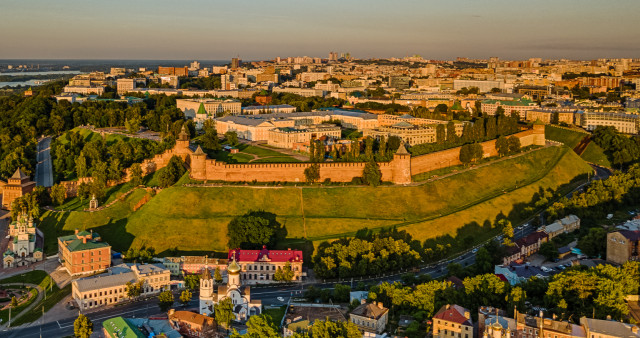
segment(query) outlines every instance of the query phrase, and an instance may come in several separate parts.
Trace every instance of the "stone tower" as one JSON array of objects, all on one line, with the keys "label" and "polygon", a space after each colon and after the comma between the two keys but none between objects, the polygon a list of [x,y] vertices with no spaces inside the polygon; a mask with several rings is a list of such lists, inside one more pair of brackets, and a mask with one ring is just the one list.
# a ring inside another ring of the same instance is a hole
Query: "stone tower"
[{"label": "stone tower", "polygon": [[175,148],[177,153],[181,154],[185,153],[189,146],[189,135],[187,131],[186,130],[186,126],[183,124],[181,131],[178,136],[178,139],[176,140],[176,144]]},{"label": "stone tower", "polygon": [[392,163],[393,169],[393,183],[398,184],[408,184],[412,182],[411,173],[411,156],[402,143],[396,152],[393,157]]},{"label": "stone tower", "polygon": [[190,175],[192,179],[201,180],[206,180],[206,155],[203,151],[199,145],[194,153],[189,156],[191,161],[190,166]]},{"label": "stone tower", "polygon": [[533,144],[536,145],[544,146],[546,142],[545,129],[545,124],[538,120],[533,123],[533,127],[534,137]]}]

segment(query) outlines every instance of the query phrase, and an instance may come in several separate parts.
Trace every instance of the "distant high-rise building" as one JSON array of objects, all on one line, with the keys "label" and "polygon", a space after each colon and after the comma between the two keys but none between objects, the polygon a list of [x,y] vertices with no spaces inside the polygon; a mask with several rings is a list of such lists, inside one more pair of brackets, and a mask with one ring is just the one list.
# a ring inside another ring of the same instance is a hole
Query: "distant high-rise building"
[{"label": "distant high-rise building", "polygon": [[335,52],[330,52],[329,55],[329,61],[337,61],[338,59],[338,54]]},{"label": "distant high-rise building", "polygon": [[198,70],[200,69],[200,63],[197,61],[193,61],[190,65],[189,69]]},{"label": "distant high-rise building", "polygon": [[231,67],[232,69],[236,69],[240,67],[241,60],[240,59],[236,57],[237,58],[232,58]]}]

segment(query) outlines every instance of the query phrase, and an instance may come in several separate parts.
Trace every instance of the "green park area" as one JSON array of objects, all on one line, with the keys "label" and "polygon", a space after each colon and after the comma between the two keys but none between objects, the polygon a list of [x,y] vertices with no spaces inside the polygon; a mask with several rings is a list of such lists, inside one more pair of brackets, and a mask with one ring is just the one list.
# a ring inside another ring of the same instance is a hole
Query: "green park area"
[{"label": "green park area", "polygon": [[[572,149],[576,147],[583,138],[590,135],[588,132],[578,129],[573,128],[573,129],[566,128],[550,125],[545,125],[545,135],[547,139],[563,143]],[[581,156],[585,161],[606,167],[610,167],[612,166],[603,149],[593,142],[590,142],[584,150]]]},{"label": "green park area", "polygon": [[461,230],[479,241],[490,234],[472,225],[494,220],[500,214],[509,216],[514,223],[524,219],[521,209],[532,203],[541,190],[567,190],[574,185],[576,177],[590,172],[591,168],[567,147],[548,147],[533,152],[416,186],[344,187],[332,186],[272,187],[250,186],[200,187],[184,187],[179,184],[163,190],[137,211],[133,212],[133,207],[147,192],[138,190],[105,210],[89,213],[76,211],[66,212],[47,212],[42,215],[40,227],[46,234],[45,252],[56,252],[55,237],[73,232],[75,228],[96,230],[117,251],[124,251],[131,247],[154,247],[157,253],[183,252],[200,253],[226,250],[228,224],[232,218],[253,210],[263,210],[276,214],[280,222],[285,225],[291,242],[304,238],[314,242],[354,235],[361,228],[377,229],[393,226],[406,230],[416,239],[423,240],[446,235],[457,236]]}]

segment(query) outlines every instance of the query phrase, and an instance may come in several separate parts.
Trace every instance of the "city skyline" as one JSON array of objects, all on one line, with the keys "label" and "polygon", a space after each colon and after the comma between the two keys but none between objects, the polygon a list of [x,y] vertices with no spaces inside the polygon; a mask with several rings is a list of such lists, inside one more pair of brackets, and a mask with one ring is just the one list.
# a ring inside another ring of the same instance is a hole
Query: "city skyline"
[{"label": "city skyline", "polygon": [[636,57],[640,51],[639,23],[632,17],[640,8],[640,3],[628,0],[612,2],[584,1],[540,1],[530,4],[494,0],[480,3],[469,1],[437,2],[400,1],[396,2],[368,1],[304,3],[283,0],[260,3],[256,2],[232,3],[192,1],[187,4],[165,1],[112,2],[77,4],[64,0],[54,4],[40,0],[29,2],[7,1],[0,16],[0,32],[12,32],[1,37],[5,47],[0,52],[0,59],[143,59],[148,60],[227,59],[237,55],[246,60],[272,59],[278,56],[309,56],[326,58],[329,51],[348,52],[356,58],[395,57],[418,54],[428,59],[453,59],[458,56],[481,58],[496,56],[506,59],[527,59],[531,57],[588,59],[603,58]]}]

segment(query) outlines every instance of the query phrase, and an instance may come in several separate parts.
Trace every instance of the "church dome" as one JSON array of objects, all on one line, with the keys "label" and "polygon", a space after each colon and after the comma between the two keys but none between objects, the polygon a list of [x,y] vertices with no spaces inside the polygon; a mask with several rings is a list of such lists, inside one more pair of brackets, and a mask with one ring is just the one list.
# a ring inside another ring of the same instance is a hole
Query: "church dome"
[{"label": "church dome", "polygon": [[237,264],[235,260],[233,260],[230,265],[229,265],[227,269],[228,273],[235,274],[239,273],[241,271],[241,267]]}]

